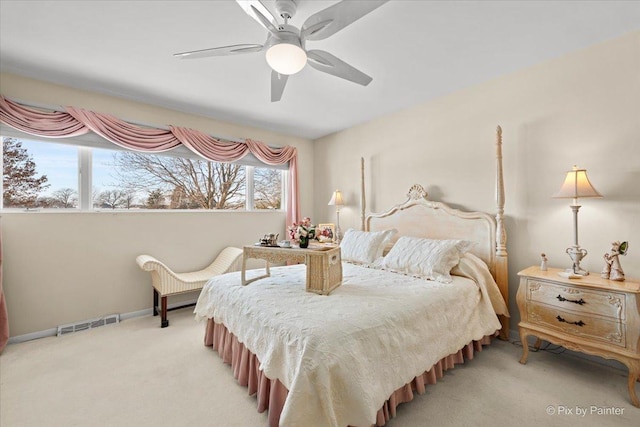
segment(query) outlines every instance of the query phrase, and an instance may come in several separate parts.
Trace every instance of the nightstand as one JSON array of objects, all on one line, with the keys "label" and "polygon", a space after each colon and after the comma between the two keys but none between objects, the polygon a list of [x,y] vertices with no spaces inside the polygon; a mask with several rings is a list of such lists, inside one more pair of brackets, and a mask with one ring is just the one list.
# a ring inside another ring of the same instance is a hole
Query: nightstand
[{"label": "nightstand", "polygon": [[633,405],[640,408],[640,403],[635,391],[635,382],[640,379],[640,282],[633,280],[619,282],[602,279],[596,272],[578,279],[564,279],[557,274],[564,270],[551,268],[542,272],[537,265],[519,272],[520,282],[517,294],[517,303],[521,317],[519,325],[520,337],[523,347],[523,353],[520,363],[525,364],[528,356],[527,336],[531,335],[537,337],[536,348],[542,339],[569,349],[619,361],[629,368],[628,384],[629,394]]}]

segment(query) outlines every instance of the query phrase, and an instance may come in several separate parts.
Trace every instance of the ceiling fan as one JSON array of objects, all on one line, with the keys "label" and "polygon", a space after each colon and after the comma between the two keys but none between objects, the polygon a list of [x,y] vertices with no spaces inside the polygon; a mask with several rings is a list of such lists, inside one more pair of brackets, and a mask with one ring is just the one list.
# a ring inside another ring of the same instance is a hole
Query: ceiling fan
[{"label": "ceiling fan", "polygon": [[296,0],[275,0],[276,12],[283,18],[284,24],[279,24],[269,10],[258,0],[236,0],[246,13],[254,19],[270,33],[264,44],[241,44],[177,53],[173,55],[178,58],[191,59],[266,51],[266,60],[272,69],[271,78],[271,102],[276,102],[281,99],[288,77],[302,70],[307,63],[312,67],[318,70],[364,86],[368,85],[373,79],[369,76],[327,52],[320,50],[305,50],[306,41],[314,41],[326,39],[387,2],[389,0],[343,0],[308,17],[300,29],[288,24],[298,8]]}]

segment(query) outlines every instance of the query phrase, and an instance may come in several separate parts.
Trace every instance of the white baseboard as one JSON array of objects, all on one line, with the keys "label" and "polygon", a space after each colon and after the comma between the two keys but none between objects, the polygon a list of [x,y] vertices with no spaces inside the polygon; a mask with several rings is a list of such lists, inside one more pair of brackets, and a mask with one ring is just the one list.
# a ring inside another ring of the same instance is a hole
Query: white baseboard
[{"label": "white baseboard", "polygon": [[39,331],[18,336],[10,337],[7,343],[8,345],[13,344],[19,343],[36,339],[43,338],[51,336],[57,336],[57,326],[56,328],[46,329],[48,330]]},{"label": "white baseboard", "polygon": [[125,320],[133,318],[145,316],[150,315],[152,315],[153,311],[153,309],[149,308],[150,309],[146,309],[133,312],[125,313],[120,315],[120,321]]},{"label": "white baseboard", "polygon": [[[49,329],[16,336],[10,337],[7,343],[9,345],[28,341],[57,335],[57,327]],[[144,316],[153,315],[153,308],[126,313],[120,314],[120,321]],[[195,299],[191,301],[184,301],[172,304],[168,304],[167,308],[171,309],[189,304],[195,304],[196,300]]]}]

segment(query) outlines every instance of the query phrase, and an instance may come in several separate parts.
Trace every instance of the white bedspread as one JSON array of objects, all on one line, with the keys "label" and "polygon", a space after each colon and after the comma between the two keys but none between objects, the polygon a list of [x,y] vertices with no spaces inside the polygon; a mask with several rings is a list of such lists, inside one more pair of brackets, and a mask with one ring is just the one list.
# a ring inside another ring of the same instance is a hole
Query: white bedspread
[{"label": "white bedspread", "polygon": [[453,283],[445,284],[343,263],[343,284],[328,296],[305,292],[305,265],[272,268],[270,277],[241,287],[239,271],[215,277],[203,288],[195,309],[196,317],[211,318],[225,325],[261,362],[261,368],[269,379],[279,379],[290,390],[280,418],[280,426],[362,426],[374,424],[377,411],[394,391],[428,369],[441,358],[456,352],[469,342],[493,333],[501,327],[484,288],[468,278],[454,276]]}]

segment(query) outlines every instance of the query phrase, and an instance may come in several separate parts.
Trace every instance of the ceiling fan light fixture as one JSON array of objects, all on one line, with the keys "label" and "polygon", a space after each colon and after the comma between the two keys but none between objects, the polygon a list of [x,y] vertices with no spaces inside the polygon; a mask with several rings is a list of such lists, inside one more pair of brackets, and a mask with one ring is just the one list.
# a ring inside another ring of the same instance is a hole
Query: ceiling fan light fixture
[{"label": "ceiling fan light fixture", "polygon": [[307,55],[300,45],[288,42],[281,42],[270,47],[266,53],[266,61],[272,69],[281,74],[290,75],[297,73],[303,69],[307,61]]},{"label": "ceiling fan light fixture", "polygon": [[240,7],[269,33],[266,41],[263,45],[253,44],[239,44],[179,53],[173,56],[180,58],[199,58],[260,52],[265,53],[265,58],[271,69],[271,102],[280,101],[289,76],[298,73],[308,63],[311,68],[366,87],[372,81],[371,77],[326,51],[320,50],[306,50],[306,42],[323,40],[342,30],[390,0],[340,1],[309,16],[300,27],[288,24],[297,11],[298,0],[270,0],[275,6],[278,15],[285,21],[281,24],[261,0],[235,0]]}]

